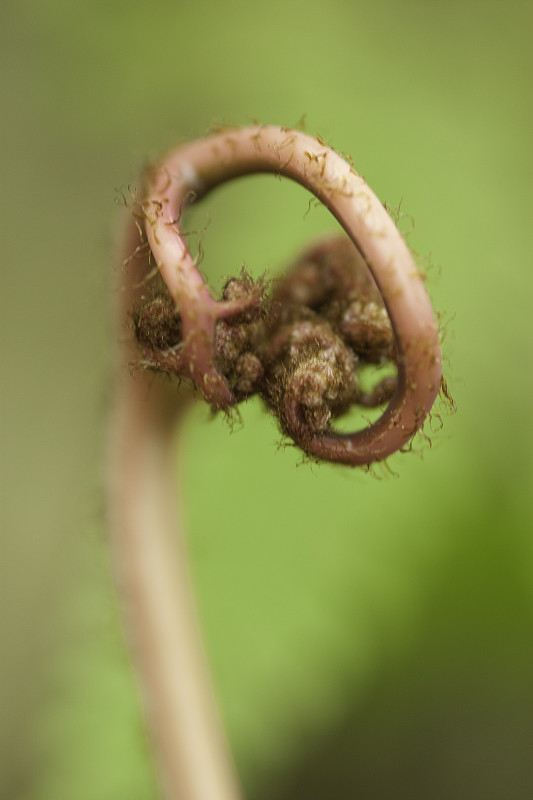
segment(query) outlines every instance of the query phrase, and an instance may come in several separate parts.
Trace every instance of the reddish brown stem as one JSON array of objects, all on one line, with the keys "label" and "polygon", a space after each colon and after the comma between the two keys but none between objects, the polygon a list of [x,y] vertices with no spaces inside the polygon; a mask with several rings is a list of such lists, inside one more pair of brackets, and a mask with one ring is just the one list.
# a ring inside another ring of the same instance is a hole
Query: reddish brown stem
[{"label": "reddish brown stem", "polygon": [[[217,303],[210,294],[188,248],[181,227],[181,216],[192,195],[199,198],[217,185],[242,175],[266,171],[286,176],[305,186],[331,210],[356,246],[374,277],[393,324],[398,365],[398,387],[381,419],[365,430],[349,435],[331,433],[321,409],[309,415],[322,430],[312,433],[301,415],[302,385],[309,396],[314,386],[330,380],[319,372],[304,375],[305,382],[288,389],[279,402],[284,410],[283,428],[308,452],[321,459],[355,465],[379,461],[407,443],[428,414],[440,386],[441,362],[438,334],[428,297],[407,247],[385,209],[360,176],[332,149],[302,133],[268,125],[225,132],[191,143],[170,154],[149,175],[145,198],[137,210],[144,225],[149,246],[176,309],[160,296],[150,307],[157,324],[141,332],[140,340],[164,343],[152,365],[190,377],[213,407],[226,410],[238,400],[216,362],[216,325],[219,320],[233,317],[260,304],[261,294],[247,289],[245,279]],[[122,296],[119,369],[110,439],[109,478],[109,515],[116,575],[162,784],[168,800],[238,800],[240,795],[217,716],[194,614],[183,546],[175,537],[173,521],[175,501],[171,479],[171,432],[189,400],[185,393],[178,402],[163,382],[152,383],[148,372],[138,372],[133,380],[129,365],[139,358],[131,318],[137,291],[151,270],[145,243],[138,244],[138,226],[131,220],[123,253],[129,262]],[[316,336],[312,314],[306,327],[312,339],[323,341],[348,369],[355,358],[326,326]],[[344,405],[342,389],[333,375],[337,403]],[[180,330],[180,344],[167,347],[169,330],[174,338]],[[162,336],[159,322],[167,316],[172,324]],[[365,402],[380,400],[369,393]],[[381,386],[386,398],[391,387]]]},{"label": "reddish brown stem", "polygon": [[[118,337],[120,341],[113,412],[109,432],[108,477],[107,483],[109,527],[115,577],[163,794],[169,800],[240,800],[240,791],[218,716],[196,617],[186,554],[186,545],[181,536],[175,476],[175,434],[190,403],[191,392],[182,392],[178,401],[165,382],[154,383],[150,372],[139,372],[132,378],[131,364],[138,356],[130,315],[137,287],[146,275],[148,260],[144,255],[128,263],[125,286],[121,286]],[[126,257],[132,253],[138,237],[136,228],[131,221],[123,248]]]}]

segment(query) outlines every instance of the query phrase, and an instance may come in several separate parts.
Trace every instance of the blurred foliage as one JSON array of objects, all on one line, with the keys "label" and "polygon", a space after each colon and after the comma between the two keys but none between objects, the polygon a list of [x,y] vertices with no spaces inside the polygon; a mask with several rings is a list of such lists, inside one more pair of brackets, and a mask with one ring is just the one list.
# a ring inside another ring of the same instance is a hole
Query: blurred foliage
[{"label": "blurred foliage", "polygon": [[[200,406],[192,412],[179,456],[191,556],[214,677],[226,726],[248,798],[334,797],[529,799],[533,791],[533,673],[531,344],[532,6],[525,2],[348,2],[176,2],[23,0],[1,6],[3,288],[0,294],[3,354],[3,506],[0,617],[2,636],[0,796],[25,800],[130,800],[157,796],[132,673],[124,646],[108,564],[101,495],[103,446],[109,378],[109,273],[121,216],[114,203],[115,190],[135,181],[143,163],[166,147],[206,131],[213,121],[295,123],[306,113],[307,129],[353,155],[356,167],[384,201],[414,216],[410,245],[438,266],[429,273],[429,292],[447,320],[446,373],[459,410],[421,453],[390,460],[398,479],[377,467],[374,476],[338,468],[301,466],[292,448],[279,449],[276,426],[254,401],[242,409],[243,426],[233,431]],[[215,288],[244,261],[253,272],[277,271],[312,234],[335,226],[322,209],[308,208],[308,196],[297,186],[261,176],[222,188],[191,214],[191,227],[204,227],[204,268]]]}]

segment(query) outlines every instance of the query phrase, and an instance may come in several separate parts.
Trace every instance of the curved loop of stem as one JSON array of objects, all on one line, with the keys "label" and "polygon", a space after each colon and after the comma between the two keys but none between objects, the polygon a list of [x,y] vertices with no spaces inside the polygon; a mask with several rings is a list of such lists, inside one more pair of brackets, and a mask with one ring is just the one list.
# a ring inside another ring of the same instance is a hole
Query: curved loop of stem
[{"label": "curved loop of stem", "polygon": [[421,426],[439,391],[441,378],[441,357],[438,331],[429,299],[412,257],[400,233],[380,201],[357,172],[331,148],[301,132],[273,126],[256,126],[223,132],[188,144],[171,153],[152,171],[144,205],[146,235],[162,276],[182,316],[185,346],[192,354],[190,375],[215,407],[226,407],[235,402],[231,389],[216,367],[214,359],[214,332],[217,320],[232,312],[211,297],[186,243],[181,226],[181,217],[190,197],[199,198],[218,185],[245,174],[272,172],[293,179],[313,193],[333,214],[361,253],[379,289],[392,323],[398,354],[398,389],[380,419],[366,429],[350,434],[331,433],[311,435],[302,422],[297,400],[288,395],[285,404],[285,426],[296,442],[317,458],[353,465],[366,464],[383,459],[404,446]]}]

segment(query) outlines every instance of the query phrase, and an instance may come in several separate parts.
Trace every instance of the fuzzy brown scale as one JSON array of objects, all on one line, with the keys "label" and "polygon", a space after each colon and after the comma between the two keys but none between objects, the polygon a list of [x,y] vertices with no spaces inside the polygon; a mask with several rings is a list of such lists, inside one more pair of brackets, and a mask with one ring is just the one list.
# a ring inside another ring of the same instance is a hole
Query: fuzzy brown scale
[{"label": "fuzzy brown scale", "polygon": [[283,324],[270,336],[263,357],[267,374],[266,397],[283,422],[285,396],[290,392],[297,398],[305,422],[313,433],[325,431],[332,416],[337,416],[347,410],[356,397],[358,386],[356,370],[357,358],[327,322],[317,314],[304,307],[292,307],[291,312],[292,320]]},{"label": "fuzzy brown scale", "polygon": [[182,331],[182,323],[180,315],[173,302],[163,281],[157,276],[153,281],[148,293],[143,292],[136,299],[131,314],[135,336],[143,354],[141,365],[144,369],[148,368],[171,375],[183,375],[183,361],[181,355]]},{"label": "fuzzy brown scale", "polygon": [[328,315],[346,342],[350,344],[361,357],[372,363],[377,363],[392,359],[394,355],[394,339],[389,319],[383,304],[363,295],[355,299],[350,299],[332,304],[328,310]]},{"label": "fuzzy brown scale", "polygon": [[[345,236],[333,236],[307,249],[269,293],[264,279],[253,280],[243,269],[240,276],[227,280],[222,292],[222,301],[241,301],[249,307],[216,323],[213,359],[217,369],[227,381],[237,402],[258,393],[279,419],[282,430],[290,435],[293,431],[285,409],[290,400],[296,401],[300,416],[298,442],[305,450],[305,438],[328,433],[333,419],[346,412],[354,403],[367,407],[381,405],[393,396],[397,379],[389,376],[369,392],[362,392],[357,372],[363,365],[396,360],[393,333],[387,313],[377,289],[354,245]],[[133,315],[135,335],[148,364],[155,369],[183,376],[193,373],[191,364],[182,364],[178,356],[181,339],[181,320],[171,298],[158,287],[155,294],[136,303]]]},{"label": "fuzzy brown scale", "polygon": [[168,293],[159,295],[134,309],[133,315],[136,337],[141,345],[151,350],[156,351],[166,350],[180,343],[182,336],[181,320]]}]

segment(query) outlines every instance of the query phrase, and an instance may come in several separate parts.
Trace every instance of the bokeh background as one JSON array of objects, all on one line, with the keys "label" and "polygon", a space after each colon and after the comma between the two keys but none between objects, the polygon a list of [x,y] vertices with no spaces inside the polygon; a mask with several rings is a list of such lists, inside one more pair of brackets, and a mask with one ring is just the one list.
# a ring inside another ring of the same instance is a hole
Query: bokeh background
[{"label": "bokeh background", "polygon": [[[415,219],[409,242],[429,267],[429,291],[444,320],[446,375],[459,409],[417,454],[395,456],[389,463],[396,475],[303,465],[294,450],[280,448],[275,424],[254,401],[242,408],[243,425],[233,430],[199,406],[192,411],[178,456],[198,601],[223,719],[249,800],[288,800],[299,797],[520,800],[533,797],[532,364],[532,3],[383,0],[226,2],[3,0],[0,10],[2,292],[2,536],[0,571],[0,797],[21,800],[150,800],[158,795],[112,585],[103,517],[102,464],[113,343],[110,339],[111,278],[121,217],[115,192],[135,182],[143,164],[162,150],[220,123],[272,122],[292,126],[305,114],[306,129],[353,155],[356,166],[383,200]],[[276,271],[315,233],[336,227],[324,211],[308,207],[308,195],[291,183],[258,176],[222,188],[199,207],[190,225],[204,228],[205,267],[214,288],[244,261],[252,272]]]}]

